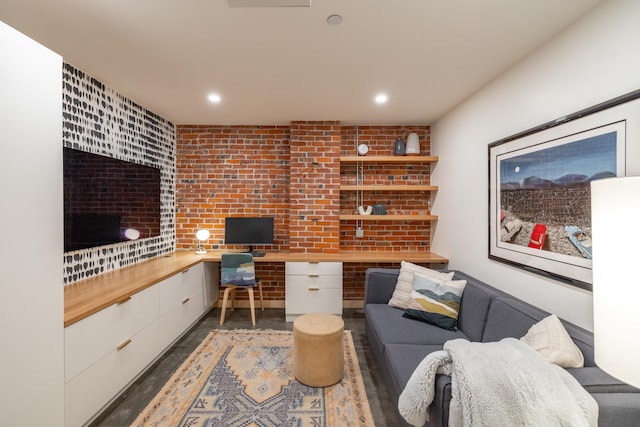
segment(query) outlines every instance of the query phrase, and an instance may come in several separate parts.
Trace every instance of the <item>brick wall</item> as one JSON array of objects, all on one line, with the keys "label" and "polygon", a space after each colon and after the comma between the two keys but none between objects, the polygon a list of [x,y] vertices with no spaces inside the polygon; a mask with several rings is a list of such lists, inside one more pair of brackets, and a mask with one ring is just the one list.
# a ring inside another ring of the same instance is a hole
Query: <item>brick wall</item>
[{"label": "brick wall", "polygon": [[[403,251],[430,250],[430,221],[390,221],[370,222],[342,221],[340,232],[340,244],[342,250],[381,251]],[[399,137],[405,138],[412,131],[419,135],[421,155],[430,155],[430,130],[428,126],[357,126],[342,128],[341,155],[355,155],[357,144],[366,143],[369,148],[368,156],[393,154],[394,141]],[[344,214],[355,214],[358,205],[366,206],[378,203],[384,204],[389,214],[430,214],[430,193],[417,191],[408,192],[372,191],[363,192],[363,200],[356,200],[356,191],[347,191],[340,194],[340,211]],[[417,184],[430,185],[430,165],[423,163],[392,164],[378,163],[367,163],[362,166],[365,185]],[[357,164],[350,163],[341,166],[341,183],[355,185]],[[364,228],[364,238],[355,238],[355,229],[358,224]]]},{"label": "brick wall", "polygon": [[[196,243],[195,234],[200,227],[211,230],[211,237],[207,243],[207,249],[218,248],[241,250],[247,247],[224,245],[224,218],[228,216],[274,216],[274,245],[257,247],[258,250],[283,251],[289,249],[289,194],[290,126],[177,126],[177,143],[176,216],[177,248],[194,250]],[[284,295],[284,264],[260,264],[259,275],[263,285],[264,298],[268,300],[282,300]],[[238,293],[238,299],[246,298],[246,293]]]},{"label": "brick wall", "polygon": [[[355,206],[355,192],[340,194],[339,185],[355,179],[355,165],[340,165],[339,155],[355,155],[356,126],[341,126],[339,122],[295,121],[289,126],[177,126],[176,232],[178,249],[195,249],[195,232],[202,227],[213,231],[206,248],[242,249],[224,245],[224,216],[275,216],[275,245],[259,248],[300,252],[337,252],[341,250],[380,250],[397,251],[430,249],[430,223],[421,221],[365,223],[365,239],[355,239],[355,222],[340,222],[339,213],[353,212]],[[429,126],[357,126],[358,142],[368,144],[372,156],[392,154],[394,141],[412,131],[419,133],[422,155],[429,155]],[[365,168],[365,183],[396,183],[429,184],[429,166],[424,164],[389,165],[372,163]],[[399,194],[386,193],[366,195],[365,204],[385,203],[391,213],[419,213],[428,211],[428,193],[418,192]],[[266,301],[284,301],[284,266],[280,263],[260,263],[258,274],[262,280]],[[364,271],[369,267],[398,267],[397,264],[363,264],[344,265],[344,300],[363,300]],[[237,298],[246,298],[241,292]]]},{"label": "brick wall", "polygon": [[293,122],[291,128],[291,179],[289,192],[290,200],[290,219],[289,224],[290,252],[308,252],[337,253],[340,248],[339,236],[340,226],[339,216],[340,150],[340,127],[338,122]]},{"label": "brick wall", "polygon": [[[289,250],[289,127],[267,126],[177,126],[177,136],[176,225],[178,238],[177,245],[178,249],[194,249],[196,244],[195,233],[202,227],[212,232],[207,247],[221,247],[224,243],[224,218],[228,216],[275,216],[274,246],[264,247],[268,250]],[[246,249],[238,246],[223,246],[229,250]]]}]

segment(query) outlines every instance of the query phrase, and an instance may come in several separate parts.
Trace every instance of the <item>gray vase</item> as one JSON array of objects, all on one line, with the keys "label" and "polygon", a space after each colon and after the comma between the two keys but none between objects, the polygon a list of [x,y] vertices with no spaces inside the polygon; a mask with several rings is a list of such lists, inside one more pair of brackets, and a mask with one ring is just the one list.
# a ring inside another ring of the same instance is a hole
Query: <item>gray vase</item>
[{"label": "gray vase", "polygon": [[396,155],[400,156],[401,155],[405,155],[405,144],[402,138],[397,138],[395,142],[394,147],[393,154]]}]

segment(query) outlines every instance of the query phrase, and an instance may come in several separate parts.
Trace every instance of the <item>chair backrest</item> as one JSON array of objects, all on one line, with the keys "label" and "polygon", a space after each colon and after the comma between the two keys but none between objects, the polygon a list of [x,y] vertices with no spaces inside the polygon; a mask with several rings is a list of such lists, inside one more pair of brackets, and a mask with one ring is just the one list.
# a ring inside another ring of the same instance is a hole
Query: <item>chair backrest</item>
[{"label": "chair backrest", "polygon": [[231,253],[227,254],[222,254],[221,261],[221,284],[224,285],[249,286],[255,286],[256,282],[255,275],[255,270],[253,256],[248,253]]}]

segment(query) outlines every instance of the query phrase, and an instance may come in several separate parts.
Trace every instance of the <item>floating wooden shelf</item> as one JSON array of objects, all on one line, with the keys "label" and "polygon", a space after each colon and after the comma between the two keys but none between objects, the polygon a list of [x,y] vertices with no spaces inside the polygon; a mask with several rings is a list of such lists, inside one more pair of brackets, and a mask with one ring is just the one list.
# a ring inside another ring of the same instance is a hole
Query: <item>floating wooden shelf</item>
[{"label": "floating wooden shelf", "polygon": [[343,163],[356,163],[360,162],[367,163],[432,163],[438,161],[438,156],[392,156],[341,156],[339,160]]},{"label": "floating wooden shelf", "polygon": [[436,215],[366,215],[346,214],[344,215],[340,215],[340,220],[344,220],[346,221],[350,220],[365,221],[436,221],[439,217]]},{"label": "floating wooden shelf", "polygon": [[408,184],[406,185],[341,185],[340,188],[341,191],[437,191],[439,186],[427,185],[412,185]]}]

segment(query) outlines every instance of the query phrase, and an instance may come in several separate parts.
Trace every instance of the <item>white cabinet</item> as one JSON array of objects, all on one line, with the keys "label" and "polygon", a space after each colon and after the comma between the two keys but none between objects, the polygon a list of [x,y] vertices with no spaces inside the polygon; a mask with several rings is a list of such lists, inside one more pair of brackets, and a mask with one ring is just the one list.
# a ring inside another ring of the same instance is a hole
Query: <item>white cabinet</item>
[{"label": "white cabinet", "polygon": [[160,351],[158,344],[159,324],[157,319],[150,324],[115,348],[65,385],[65,426],[70,427],[82,426],[95,415],[114,398],[147,366],[153,361]]},{"label": "white cabinet", "polygon": [[158,287],[150,287],[119,303],[110,306],[79,322],[73,324],[64,329],[65,343],[65,382],[69,381],[124,343],[145,327],[157,319],[159,314],[158,305]]},{"label": "white cabinet", "polygon": [[321,312],[342,315],[342,262],[287,262],[285,266],[285,307],[286,321],[293,321],[300,315],[313,312]]},{"label": "white cabinet", "polygon": [[190,325],[194,323],[203,312],[205,306],[204,299],[204,266],[200,263],[165,280],[158,285],[160,296],[160,344],[163,349],[167,347],[177,339]]},{"label": "white cabinet", "polygon": [[[217,282],[210,281],[214,267],[200,263],[154,285],[65,328],[65,426],[70,427],[82,426],[90,421],[111,402],[155,360],[212,306],[211,298],[218,295]],[[213,270],[205,274],[205,267]]]},{"label": "white cabinet", "polygon": [[90,419],[156,357],[160,350],[158,335],[159,295],[158,287],[152,286],[118,303],[112,305],[84,319],[65,328],[65,426],[80,426]]}]

